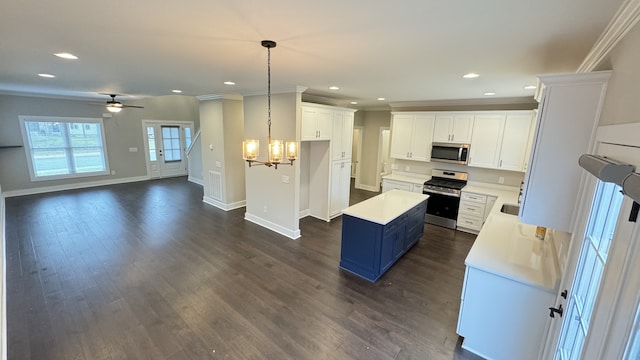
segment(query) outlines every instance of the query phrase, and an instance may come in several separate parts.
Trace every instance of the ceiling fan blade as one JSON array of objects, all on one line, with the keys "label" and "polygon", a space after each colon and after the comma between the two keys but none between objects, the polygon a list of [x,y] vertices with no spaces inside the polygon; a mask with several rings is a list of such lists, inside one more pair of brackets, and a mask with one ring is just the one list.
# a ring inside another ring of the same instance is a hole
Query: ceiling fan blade
[{"label": "ceiling fan blade", "polygon": [[124,105],[123,103],[122,107],[125,108],[144,108],[143,106],[131,105]]}]

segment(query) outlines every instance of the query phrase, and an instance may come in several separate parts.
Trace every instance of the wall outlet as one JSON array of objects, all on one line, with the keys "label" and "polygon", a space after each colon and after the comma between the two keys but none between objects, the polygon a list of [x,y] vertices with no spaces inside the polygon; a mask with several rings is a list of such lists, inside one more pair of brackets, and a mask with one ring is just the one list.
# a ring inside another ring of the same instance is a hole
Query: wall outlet
[{"label": "wall outlet", "polygon": [[138,148],[136,147],[130,147],[129,150],[129,152],[133,153],[138,152]]},{"label": "wall outlet", "polygon": [[115,175],[116,173],[116,171],[115,170],[111,170],[110,174],[111,172],[111,175]]},{"label": "wall outlet", "polygon": [[289,176],[285,175],[282,175],[282,182],[286,184],[290,183],[289,182]]},{"label": "wall outlet", "polygon": [[410,166],[405,166],[405,171],[408,172],[410,171]]},{"label": "wall outlet", "polygon": [[268,212],[268,207],[265,205],[263,208],[263,212],[266,213]]},{"label": "wall outlet", "polygon": [[398,165],[396,164],[392,164],[391,168],[393,169],[391,170],[398,170]]},{"label": "wall outlet", "polygon": [[221,162],[219,161],[215,161],[215,165],[217,168],[221,168]]},{"label": "wall outlet", "polygon": [[500,176],[502,177],[499,177],[498,182],[500,184],[504,184],[504,177]]}]

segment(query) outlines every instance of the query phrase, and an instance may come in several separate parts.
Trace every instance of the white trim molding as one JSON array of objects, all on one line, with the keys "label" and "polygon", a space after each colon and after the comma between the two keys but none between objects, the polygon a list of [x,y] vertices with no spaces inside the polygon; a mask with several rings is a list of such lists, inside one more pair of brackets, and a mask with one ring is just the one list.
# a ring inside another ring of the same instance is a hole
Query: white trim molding
[{"label": "white trim molding", "polygon": [[246,205],[246,201],[241,201],[233,203],[229,203],[229,204],[221,202],[209,196],[204,196],[203,198],[203,202],[207,204],[215,207],[225,211],[228,211],[247,206]]},{"label": "white trim molding", "polygon": [[619,9],[592,48],[582,63],[578,68],[576,72],[591,72],[609,55],[612,50],[618,43],[636,24],[640,19],[640,0],[626,0]]},{"label": "white trim molding", "polygon": [[301,237],[300,229],[294,230],[288,229],[279,225],[266,220],[251,214],[245,212],[245,220],[249,221],[266,228],[289,238],[295,240]]},{"label": "white trim molding", "polygon": [[61,185],[41,187],[17,190],[8,191],[3,195],[6,197],[12,197],[45,193],[86,188],[125,183],[144,181],[151,179],[147,176],[137,176],[139,177],[134,177],[115,179],[94,181],[81,183],[77,183]]},{"label": "white trim molding", "polygon": [[204,183],[202,179],[195,178],[194,176],[189,175],[187,180],[190,182],[203,186],[204,186]]},{"label": "white trim molding", "polygon": [[200,95],[195,97],[200,101],[215,100],[225,99],[228,100],[243,100],[243,96],[242,95],[234,94],[224,94],[220,95],[214,94],[207,94],[205,95]]}]

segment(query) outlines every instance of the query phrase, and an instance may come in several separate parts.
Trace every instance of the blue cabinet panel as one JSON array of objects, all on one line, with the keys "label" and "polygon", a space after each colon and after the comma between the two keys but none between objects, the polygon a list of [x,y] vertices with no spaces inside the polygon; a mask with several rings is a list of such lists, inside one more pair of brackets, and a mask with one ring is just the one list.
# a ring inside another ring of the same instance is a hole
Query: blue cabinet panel
[{"label": "blue cabinet panel", "polygon": [[424,230],[424,218],[426,210],[426,200],[385,225],[379,224],[348,215],[343,215],[342,224],[342,238],[340,267],[373,282],[377,280],[383,274],[422,237]]}]

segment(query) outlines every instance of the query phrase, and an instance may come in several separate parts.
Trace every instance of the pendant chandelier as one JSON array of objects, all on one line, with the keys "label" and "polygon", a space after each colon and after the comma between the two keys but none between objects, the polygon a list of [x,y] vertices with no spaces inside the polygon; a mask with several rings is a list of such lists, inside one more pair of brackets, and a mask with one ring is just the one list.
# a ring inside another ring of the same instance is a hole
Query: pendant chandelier
[{"label": "pendant chandelier", "polygon": [[276,42],[269,40],[262,40],[261,45],[267,49],[268,53],[268,112],[268,161],[261,161],[257,160],[259,153],[259,141],[256,139],[248,139],[243,142],[243,159],[247,161],[250,167],[253,165],[264,165],[268,167],[274,166],[276,170],[279,164],[290,165],[297,159],[298,153],[298,145],[297,141],[285,142],[282,140],[275,140],[271,138],[271,97],[270,74],[270,49],[276,47]]}]

